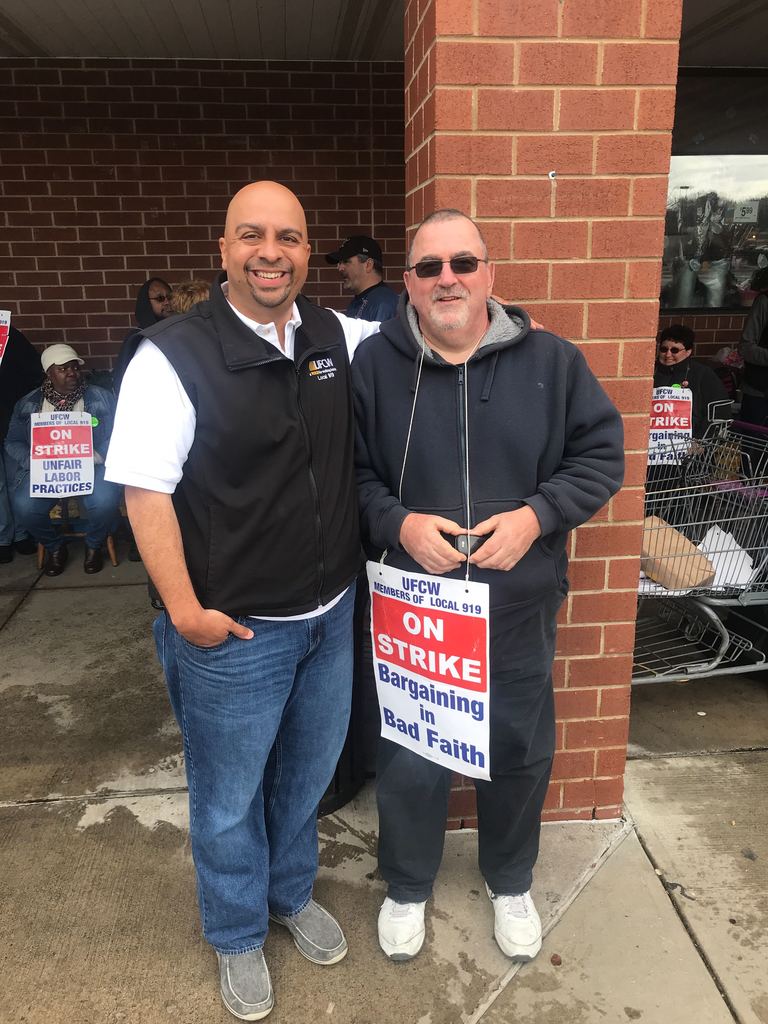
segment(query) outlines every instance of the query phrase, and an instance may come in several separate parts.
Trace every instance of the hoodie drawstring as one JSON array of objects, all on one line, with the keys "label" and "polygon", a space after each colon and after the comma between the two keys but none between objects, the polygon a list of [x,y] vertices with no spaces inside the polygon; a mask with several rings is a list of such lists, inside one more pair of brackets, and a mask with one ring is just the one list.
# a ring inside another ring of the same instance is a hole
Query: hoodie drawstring
[{"label": "hoodie drawstring", "polygon": [[414,417],[425,353],[422,347],[415,380],[414,395],[403,457],[398,488],[398,501],[402,505],[402,487],[411,437]]},{"label": "hoodie drawstring", "polygon": [[[414,417],[424,359],[425,351],[422,347],[415,375],[415,382],[412,389],[414,394],[407,435],[405,445],[398,488],[398,501],[402,506],[402,487],[411,437]],[[384,549],[379,559],[380,573],[386,557],[388,553],[388,549]]]},{"label": "hoodie drawstring", "polygon": [[481,401],[485,402],[489,401],[495,375],[499,354],[498,349],[488,360],[488,366],[484,383],[480,398]]}]

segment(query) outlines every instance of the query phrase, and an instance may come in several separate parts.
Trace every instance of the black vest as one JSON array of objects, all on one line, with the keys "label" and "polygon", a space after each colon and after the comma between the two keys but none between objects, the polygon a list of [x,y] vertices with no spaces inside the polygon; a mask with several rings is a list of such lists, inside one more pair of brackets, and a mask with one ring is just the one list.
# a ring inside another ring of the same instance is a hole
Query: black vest
[{"label": "black vest", "polygon": [[173,499],[182,535],[186,562],[195,592],[202,605],[234,615],[290,615],[304,613],[330,601],[352,582],[360,566],[360,547],[353,463],[354,426],[349,363],[342,327],[335,315],[299,296],[296,303],[303,323],[295,336],[295,362],[247,327],[233,312],[220,288],[223,274],[213,286],[210,301],[198,304],[187,314],[156,325],[144,332],[170,361],[196,411],[195,438]]}]

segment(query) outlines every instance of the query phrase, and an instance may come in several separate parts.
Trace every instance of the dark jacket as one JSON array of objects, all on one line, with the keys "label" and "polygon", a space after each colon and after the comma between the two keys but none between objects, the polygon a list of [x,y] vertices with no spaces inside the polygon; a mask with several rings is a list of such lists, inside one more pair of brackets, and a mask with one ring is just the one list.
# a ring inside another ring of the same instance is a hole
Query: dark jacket
[{"label": "dark jacket", "polygon": [[739,349],[744,360],[743,377],[743,388],[745,394],[768,396],[768,293],[762,292],[754,300],[745,323]]},{"label": "dark jacket", "polygon": [[151,305],[148,294],[151,284],[155,282],[161,282],[166,288],[170,288],[162,278],[154,277],[147,280],[141,287],[137,296],[135,310],[135,319],[138,327],[131,330],[124,339],[113,369],[113,387],[116,395],[119,392],[126,369],[144,337],[144,330],[162,322],[163,318],[156,315]]},{"label": "dark jacket", "polygon": [[[364,540],[372,557],[388,548],[387,563],[409,570],[423,571],[399,545],[399,529],[409,511],[441,515],[466,527],[464,400],[468,407],[469,487],[470,525],[526,504],[535,509],[543,534],[511,572],[471,569],[470,578],[490,584],[491,608],[520,608],[565,585],[566,562],[566,533],[594,515],[619,488],[623,475],[623,438],[621,418],[574,345],[544,330],[531,330],[529,317],[522,309],[495,305],[495,342],[483,344],[465,366],[448,364],[434,353],[424,358],[400,502],[397,493],[415,390],[420,348],[407,318],[407,304],[402,301],[397,318],[382,325],[381,333],[365,341],[355,355],[353,377],[358,430],[356,461]],[[463,577],[464,567],[450,575]]]},{"label": "dark jacket", "polygon": [[[31,414],[40,412],[43,400],[42,388],[37,388],[19,400],[14,409],[5,441],[5,450],[8,461],[8,478],[17,486],[22,477],[29,472],[31,436]],[[115,398],[108,390],[95,386],[87,386],[84,395],[84,410],[92,415],[98,422],[93,428],[93,448],[105,461],[114,422]]]},{"label": "dark jacket", "polygon": [[[709,404],[715,402],[729,402],[728,395],[722,382],[711,368],[690,358],[668,367],[656,362],[653,383],[654,387],[672,387],[676,385],[689,387],[692,392],[692,424],[694,437],[702,437],[710,421],[709,412]],[[728,407],[722,407],[714,412],[721,417],[728,415]]]},{"label": "dark jacket", "polygon": [[350,303],[345,311],[345,315],[355,319],[363,319],[371,322],[388,320],[396,315],[398,302],[398,294],[388,285],[382,281],[358,294]]},{"label": "dark jacket", "polygon": [[39,384],[43,375],[39,354],[24,335],[11,325],[5,351],[0,364],[0,444],[5,437],[15,404],[24,395]]},{"label": "dark jacket", "polygon": [[181,531],[187,568],[200,604],[234,615],[292,615],[308,612],[336,597],[355,579],[361,560],[353,465],[354,433],[349,362],[343,332],[337,316],[299,296],[296,302],[303,322],[295,337],[295,362],[257,335],[235,315],[218,285],[213,286],[210,300],[148,329],[145,333],[170,361],[196,411],[195,437],[173,498]]}]

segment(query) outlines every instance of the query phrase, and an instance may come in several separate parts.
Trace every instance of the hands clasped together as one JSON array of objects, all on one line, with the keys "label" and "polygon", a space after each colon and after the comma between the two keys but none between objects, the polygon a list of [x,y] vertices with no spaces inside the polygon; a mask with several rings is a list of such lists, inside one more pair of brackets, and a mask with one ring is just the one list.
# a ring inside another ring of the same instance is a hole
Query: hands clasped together
[{"label": "hands clasped together", "polygon": [[[486,541],[469,556],[469,561],[480,568],[507,571],[520,561],[541,533],[539,522],[533,509],[527,506],[495,515],[478,524],[469,531],[471,536],[487,537]],[[452,571],[467,560],[467,556],[456,549],[443,535],[459,536],[468,532],[451,520],[435,515],[410,513],[403,522],[400,531],[400,544],[429,573],[439,575]]]}]

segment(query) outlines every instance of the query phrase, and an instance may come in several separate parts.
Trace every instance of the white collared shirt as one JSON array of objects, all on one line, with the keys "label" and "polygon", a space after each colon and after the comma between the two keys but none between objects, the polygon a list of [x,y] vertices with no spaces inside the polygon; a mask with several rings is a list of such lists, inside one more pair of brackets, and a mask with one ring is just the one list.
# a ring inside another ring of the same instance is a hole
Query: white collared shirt
[{"label": "white collared shirt", "polygon": [[[230,303],[230,309],[241,321],[264,340],[271,344],[290,359],[294,360],[295,342],[295,334],[302,321],[295,302],[292,309],[292,315],[285,327],[285,347],[281,346],[275,323],[261,324],[245,315]],[[226,281],[222,286],[222,290],[227,294]]]}]

